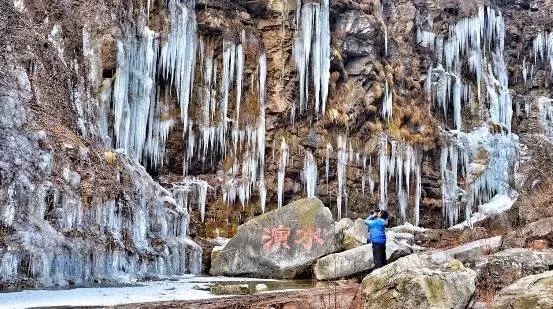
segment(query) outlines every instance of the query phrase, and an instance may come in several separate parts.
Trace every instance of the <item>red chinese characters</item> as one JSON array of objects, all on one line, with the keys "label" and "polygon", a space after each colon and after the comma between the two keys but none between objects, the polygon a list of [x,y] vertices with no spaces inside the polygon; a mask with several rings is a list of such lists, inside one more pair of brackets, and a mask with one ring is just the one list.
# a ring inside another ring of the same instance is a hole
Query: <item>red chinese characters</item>
[{"label": "red chinese characters", "polygon": [[296,244],[303,244],[303,246],[307,249],[311,249],[313,244],[313,240],[314,240],[321,245],[324,244],[324,240],[320,237],[321,230],[322,229],[318,228],[314,231],[313,232],[313,228],[310,224],[305,230],[299,228],[296,232],[296,236],[300,238],[295,241]]},{"label": "red chinese characters", "polygon": [[[272,251],[270,252],[278,251],[283,248],[283,249],[288,250],[292,248],[288,245],[288,240],[291,233],[291,228],[280,225],[276,228],[264,228],[264,234],[262,238],[265,242],[262,249],[266,252]],[[313,245],[313,241],[316,241],[319,245],[323,245],[326,242],[321,237],[321,228],[314,230],[312,225],[308,225],[306,229],[298,229],[295,234],[297,239],[293,243],[302,245],[306,249],[311,249]]]},{"label": "red chinese characters", "polygon": [[272,251],[276,251],[282,247],[288,250],[291,248],[288,244],[288,238],[290,234],[290,227],[283,227],[281,224],[278,228],[274,228],[270,229],[266,228],[264,230],[265,234],[263,236],[263,240],[268,240],[263,246],[264,251],[268,251],[272,249]]}]

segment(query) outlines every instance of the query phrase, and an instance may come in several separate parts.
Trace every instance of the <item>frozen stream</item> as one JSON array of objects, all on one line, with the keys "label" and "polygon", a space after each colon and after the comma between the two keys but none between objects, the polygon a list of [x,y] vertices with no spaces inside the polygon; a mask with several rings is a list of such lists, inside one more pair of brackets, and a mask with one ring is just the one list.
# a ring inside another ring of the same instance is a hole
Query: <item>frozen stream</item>
[{"label": "frozen stream", "polygon": [[223,284],[227,283],[242,284],[264,283],[270,286],[276,283],[277,289],[311,287],[307,285],[300,285],[296,282],[290,281],[279,281],[267,279],[233,278],[227,277],[182,277],[174,281],[162,281],[140,282],[133,286],[117,287],[97,287],[53,290],[25,290],[16,292],[0,293],[0,309],[39,307],[70,306],[105,306],[136,303],[187,300],[197,300],[228,296],[224,295],[219,296],[211,294],[208,290],[211,284],[219,283]]}]

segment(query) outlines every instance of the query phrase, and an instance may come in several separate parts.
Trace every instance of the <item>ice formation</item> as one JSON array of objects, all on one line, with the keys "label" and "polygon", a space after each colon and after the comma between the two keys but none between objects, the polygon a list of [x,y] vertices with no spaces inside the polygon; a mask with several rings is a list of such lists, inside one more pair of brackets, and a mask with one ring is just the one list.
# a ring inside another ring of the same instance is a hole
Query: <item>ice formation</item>
[{"label": "ice formation", "polygon": [[[399,215],[402,221],[406,221],[409,216],[408,211],[408,204],[410,198],[411,178],[412,173],[415,177],[415,183],[414,204],[412,217],[416,225],[418,225],[419,215],[419,209],[421,194],[421,178],[420,171],[421,167],[419,158],[420,156],[411,145],[405,142],[398,142],[382,133],[379,142],[379,150],[378,154],[379,158],[380,188],[380,201],[379,205],[380,209],[387,209],[388,205],[388,192],[389,181],[395,179],[395,185],[399,207]],[[388,152],[388,144],[390,148]]]},{"label": "ice formation", "polygon": [[[461,116],[463,106],[470,107],[472,113],[474,113],[476,99],[480,102],[486,101],[490,109],[485,113],[492,121],[502,124],[509,130],[511,126],[512,108],[508,85],[507,71],[503,55],[504,48],[505,28],[503,17],[500,13],[489,7],[481,7],[478,14],[461,20],[449,28],[449,34],[446,39],[434,34],[430,34],[429,30],[418,28],[417,33],[417,38],[422,45],[434,50],[436,65],[429,70],[426,87],[430,94],[432,100],[436,102],[438,106],[442,108],[447,122],[447,111],[449,106],[453,106],[453,127],[458,130],[462,130],[462,121]],[[463,76],[462,68],[464,63],[468,65],[470,73],[474,74],[476,78],[476,97],[474,97],[470,78]],[[481,90],[483,81],[485,93]]]},{"label": "ice formation", "polygon": [[[232,159],[232,167],[226,171],[221,187],[228,203],[232,203],[238,198],[243,205],[249,203],[254,188],[258,190],[261,208],[264,212],[266,192],[264,171],[265,161],[265,115],[267,59],[264,51],[260,51],[257,63],[257,70],[251,76],[252,88],[257,89],[258,110],[249,111],[257,118],[241,113],[243,82],[245,75],[245,54],[246,34],[243,30],[236,42],[222,39],[200,37],[196,32],[196,24],[193,1],[185,5],[175,0],[169,0],[166,5],[170,14],[171,28],[166,40],[160,40],[161,35],[138,23],[135,30],[129,30],[124,39],[118,42],[117,69],[113,84],[108,80],[104,81],[100,98],[101,105],[99,127],[106,146],[113,142],[115,147],[144,164],[156,168],[164,163],[166,142],[174,127],[182,125],[184,133],[183,140],[186,150],[183,165],[184,177],[188,174],[191,161],[199,159],[210,164],[216,164],[215,160],[225,160],[229,155]],[[180,111],[180,118],[171,117],[171,99],[175,95]],[[217,58],[214,51],[218,46],[222,46],[222,59]],[[197,107],[190,104],[193,94],[199,99]],[[107,116],[111,112],[114,116],[112,130]],[[229,114],[231,103],[235,108],[235,114]],[[193,108],[199,109],[200,113],[190,113]],[[200,81],[193,89],[195,79]]]},{"label": "ice formation", "polygon": [[278,208],[282,207],[283,201],[284,186],[285,176],[285,172],[287,164],[289,157],[289,149],[284,139],[282,139],[280,149],[280,157],[278,170],[277,183]]},{"label": "ice formation", "polygon": [[315,197],[318,177],[317,164],[313,155],[310,151],[306,151],[304,162],[304,170],[303,168],[304,181],[307,193],[307,198]]},{"label": "ice formation", "polygon": [[347,205],[346,170],[348,162],[348,155],[346,150],[347,144],[347,139],[343,136],[339,134],[337,141],[337,177],[338,181],[337,196],[337,210],[338,220],[340,220],[342,216],[342,199],[345,198],[345,208],[347,213]]},{"label": "ice formation", "polygon": [[[312,77],[314,93],[314,109],[318,118],[319,113],[324,114],[326,107],[330,74],[330,34],[329,11],[329,0],[322,0],[321,3],[312,2],[303,4],[299,3],[297,7],[296,20],[298,31],[298,35],[294,44],[294,56],[299,78],[299,111],[301,115],[308,109],[309,95],[309,76],[310,66],[312,66],[313,77]],[[294,122],[296,109],[293,107],[291,116],[292,122]]]},{"label": "ice formation", "polygon": [[[512,169],[516,155],[518,136],[508,132],[491,133],[489,127],[485,125],[472,132],[468,133],[457,131],[443,132],[443,138],[446,142],[442,148],[441,161],[441,171],[443,179],[442,193],[444,202],[444,214],[448,226],[454,225],[458,221],[463,203],[465,206],[464,218],[470,218],[475,207],[487,202],[497,194],[512,195],[509,184],[510,178],[509,173]],[[463,176],[465,183],[461,185],[458,181],[458,176]]]},{"label": "ice formation", "polygon": [[[134,163],[123,160],[125,171],[133,174],[131,199],[119,198],[87,205],[73,188],[80,186],[80,175],[66,167],[62,174],[68,186],[60,188],[47,181],[41,183],[31,191],[23,192],[19,186],[10,187],[7,198],[11,207],[4,208],[1,219],[4,226],[16,228],[12,236],[19,243],[18,247],[9,247],[0,254],[0,279],[8,281],[26,277],[45,286],[77,284],[81,285],[103,280],[127,282],[146,277],[165,277],[189,272],[197,274],[201,272],[201,248],[188,237],[189,213],[177,204],[170,193],[155,183],[142,167]],[[66,235],[84,232],[87,227],[93,227],[85,232],[96,241],[91,242],[84,238]],[[30,193],[36,194],[36,201],[32,204],[25,200]],[[23,271],[18,265],[27,265]],[[158,239],[165,239],[161,245]]]},{"label": "ice formation", "polygon": [[[489,7],[480,7],[477,15],[463,19],[450,27],[448,36],[444,38],[432,33],[432,22],[425,26],[419,25],[417,32],[417,39],[423,46],[434,50],[436,64],[430,67],[425,86],[431,99],[442,109],[447,123],[448,119],[447,110],[452,106],[453,131],[443,131],[441,154],[442,197],[444,205],[444,218],[448,226],[455,225],[460,216],[464,205],[464,218],[470,218],[473,211],[479,205],[488,201],[496,194],[507,194],[508,180],[507,172],[511,166],[515,151],[517,137],[510,133],[513,110],[511,97],[509,91],[507,70],[504,58],[505,25],[501,13]],[[502,128],[503,132],[490,133],[487,125],[483,125],[474,131],[466,133],[461,131],[465,129],[462,118],[463,110],[468,108],[471,114],[480,115],[482,121],[490,121]],[[541,34],[533,41],[534,62],[544,58],[546,35]],[[523,61],[523,80],[527,83],[528,71],[525,57]],[[474,77],[464,75],[464,64]],[[464,179],[464,183],[459,183],[459,179]],[[477,110],[476,101],[480,102]],[[482,158],[488,158],[485,163]]]},{"label": "ice formation", "polygon": [[393,102],[392,97],[392,92],[388,85],[388,83],[386,80],[385,85],[384,96],[382,104],[382,118],[389,122],[391,121],[392,117]]}]

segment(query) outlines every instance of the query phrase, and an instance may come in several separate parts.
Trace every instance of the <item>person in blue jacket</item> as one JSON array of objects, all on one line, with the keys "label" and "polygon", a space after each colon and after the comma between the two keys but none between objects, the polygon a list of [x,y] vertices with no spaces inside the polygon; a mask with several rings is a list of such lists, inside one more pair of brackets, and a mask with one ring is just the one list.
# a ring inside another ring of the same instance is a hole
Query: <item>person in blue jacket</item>
[{"label": "person in blue jacket", "polygon": [[369,233],[369,240],[372,244],[373,256],[375,265],[375,269],[379,268],[386,265],[386,238],[385,229],[388,224],[388,212],[384,210],[374,210],[370,216],[364,221],[368,225]]}]

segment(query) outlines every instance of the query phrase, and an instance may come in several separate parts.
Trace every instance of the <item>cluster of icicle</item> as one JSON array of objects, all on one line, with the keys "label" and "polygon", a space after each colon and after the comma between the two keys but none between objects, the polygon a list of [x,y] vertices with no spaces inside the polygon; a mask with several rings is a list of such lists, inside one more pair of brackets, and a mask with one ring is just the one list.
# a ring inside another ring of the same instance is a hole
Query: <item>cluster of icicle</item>
[{"label": "cluster of icicle", "polygon": [[[503,55],[504,48],[505,28],[504,19],[500,13],[489,7],[480,7],[478,15],[462,19],[454,25],[450,26],[447,38],[436,35],[429,30],[418,28],[417,33],[417,40],[423,46],[433,49],[435,53],[434,63],[429,69],[425,86],[431,98],[438,106],[442,107],[446,120],[449,106],[453,106],[454,128],[462,130],[462,106],[469,106],[472,114],[476,112],[476,102],[487,102],[489,106],[489,111],[479,111],[485,116],[489,115],[491,121],[504,125],[509,131],[511,126],[512,108],[508,85],[507,71]],[[472,82],[463,75],[462,68],[466,62],[471,74],[476,76],[476,89],[472,89]],[[484,82],[485,93],[481,88]],[[432,27],[431,23],[428,27]]]},{"label": "cluster of icicle", "polygon": [[[253,190],[257,186],[261,207],[264,212],[266,191],[264,174],[265,156],[265,101],[267,60],[264,52],[260,52],[257,71],[255,77],[258,82],[259,116],[256,122],[240,126],[240,118],[245,62],[244,43],[246,39],[243,31],[239,43],[222,40],[223,52],[222,63],[214,58],[214,45],[218,43],[197,36],[193,1],[186,5],[176,0],[168,0],[167,5],[171,18],[171,30],[165,43],[161,43],[159,34],[144,26],[137,26],[138,30],[129,30],[125,39],[118,43],[117,71],[113,82],[109,79],[105,79],[100,96],[101,104],[100,128],[109,147],[114,139],[116,147],[143,164],[149,164],[155,168],[164,162],[166,141],[172,128],[178,124],[175,119],[167,116],[170,111],[169,92],[175,93],[180,107],[180,121],[184,129],[186,150],[183,166],[183,187],[196,186],[195,190],[181,190],[179,194],[205,194],[199,198],[201,217],[204,217],[206,194],[205,183],[187,177],[190,162],[195,158],[211,162],[220,156],[224,161],[230,153],[233,160],[232,167],[226,171],[222,189],[225,202],[232,205],[238,198],[243,206],[249,202]],[[191,98],[194,91],[200,99],[201,115],[196,119],[189,114]],[[235,92],[236,115],[229,115],[229,101]],[[114,118],[112,137],[108,119],[110,102],[112,102]],[[200,87],[192,88],[195,79],[200,79]],[[170,90],[160,91],[161,84]],[[199,73],[195,71],[197,61],[200,68]]]},{"label": "cluster of icicle", "polygon": [[542,62],[550,64],[550,73],[553,77],[553,33],[545,32],[540,32],[533,41],[533,48],[534,64],[537,64],[539,58]]},{"label": "cluster of icicle", "polygon": [[538,97],[536,101],[538,109],[540,123],[544,129],[547,135],[553,140],[553,99],[547,97],[543,97]]},{"label": "cluster of icicle", "polygon": [[530,70],[528,67],[527,57],[523,57],[522,70],[522,76],[525,84],[527,84],[529,77],[531,80],[534,74],[535,67],[541,63],[545,64],[549,64],[550,76],[553,76],[553,34],[546,31],[541,31],[534,39],[532,43],[532,51],[528,58],[534,58],[534,62],[530,64]]},{"label": "cluster of icicle", "polygon": [[[441,154],[442,196],[444,206],[444,215],[447,225],[454,225],[459,217],[461,206],[465,205],[465,217],[470,218],[473,207],[492,198],[496,193],[505,193],[508,178],[506,174],[514,147],[515,136],[510,133],[513,110],[509,92],[507,71],[503,53],[504,49],[505,26],[502,14],[489,7],[480,7],[477,15],[463,19],[450,27],[447,38],[434,34],[431,30],[432,23],[427,24],[424,30],[421,26],[417,31],[417,40],[422,45],[435,51],[434,62],[429,69],[425,85],[430,99],[442,108],[447,123],[447,110],[453,106],[453,125],[456,130],[442,133],[443,144]],[[480,145],[469,142],[490,134],[485,127],[470,133],[461,132],[463,128],[462,111],[463,107],[469,107],[471,114],[479,114],[482,121],[489,121],[501,125],[507,133],[489,136],[487,141],[483,141]],[[471,168],[479,164],[470,163],[483,148],[489,157],[489,162],[475,175],[471,174]],[[466,181],[463,189],[459,187],[458,180],[461,175]],[[462,75],[465,66],[474,77]],[[529,113],[529,103],[524,107]],[[517,103],[517,115],[521,111]],[[480,102],[478,111],[475,102]]]},{"label": "cluster of icicle", "polygon": [[[409,198],[410,175],[414,173],[416,183],[415,191],[414,220],[418,225],[418,212],[421,193],[421,171],[417,156],[411,146],[405,143],[400,143],[399,147],[396,147],[396,141],[391,141],[392,150],[389,158],[387,152],[387,138],[384,134],[381,140],[380,152],[381,180],[380,195],[383,199],[381,205],[384,210],[387,206],[387,182],[393,177],[398,183],[398,188],[403,188],[399,196],[401,208],[400,212],[402,219],[406,219],[407,213],[407,202]],[[336,149],[329,143],[326,148],[325,165],[325,177],[327,188],[329,185],[330,159],[336,159],[337,195],[337,214],[340,219],[344,205],[347,213],[348,207],[347,203],[348,199],[346,175],[346,170],[349,165],[358,168],[357,176],[361,179],[362,194],[365,195],[367,180],[369,185],[368,190],[372,197],[375,186],[375,180],[371,177],[372,173],[371,158],[354,150],[351,143],[344,136],[338,135]],[[315,197],[318,183],[318,171],[316,161],[311,151],[306,151],[303,165],[302,178],[308,197]],[[277,182],[278,207],[282,207],[283,201],[284,185],[286,168],[289,163],[289,146],[282,138],[280,149],[280,155]]]},{"label": "cluster of icicle", "polygon": [[[321,113],[325,112],[328,93],[328,88],[330,73],[330,35],[329,12],[329,0],[323,0],[319,3],[314,2],[302,4],[300,0],[297,0],[296,22],[298,31],[296,40],[294,44],[294,52],[296,67],[298,71],[300,85],[299,86],[299,110],[301,115],[307,108],[307,104],[309,100],[309,74],[310,66],[312,67],[314,96],[314,108],[317,116]],[[295,106],[291,112],[291,119],[294,124],[296,110]]]},{"label": "cluster of icicle", "polygon": [[[196,274],[201,273],[201,261],[202,249],[188,237],[189,213],[179,206],[170,193],[155,183],[142,166],[123,161],[126,171],[132,174],[133,191],[128,200],[116,199],[85,204],[78,190],[69,185],[59,186],[47,181],[38,184],[32,192],[14,183],[9,187],[5,211],[0,213],[1,225],[18,231],[11,236],[18,245],[0,252],[0,282],[6,283],[28,277],[45,286],[66,286],[70,284],[82,285],[105,280],[121,282],[127,282],[146,277],[166,277],[190,272]],[[80,175],[76,172],[64,167],[63,177],[73,184],[80,184]],[[65,236],[69,232],[87,233],[87,237]],[[155,242],[162,239],[163,243]]]},{"label": "cluster of icicle", "polygon": [[[497,194],[510,195],[509,188],[509,173],[512,169],[513,160],[516,156],[516,145],[518,138],[512,134],[494,134],[490,132],[488,127],[484,125],[476,130],[469,133],[457,131],[442,132],[442,139],[446,142],[441,151],[440,166],[443,181],[442,192],[444,203],[444,215],[449,226],[457,223],[463,204],[465,204],[465,218],[470,219],[474,207],[490,200]],[[488,157],[485,164],[474,160],[484,154]],[[459,186],[458,181],[459,175],[465,179],[464,190]]]},{"label": "cluster of icicle", "polygon": [[395,179],[400,218],[404,221],[407,219],[408,211],[408,203],[410,195],[411,175],[415,176],[415,187],[413,211],[412,219],[418,227],[419,221],[419,209],[421,194],[421,164],[418,158],[420,156],[411,145],[405,142],[398,142],[393,139],[389,140],[385,134],[381,134],[379,142],[379,157],[380,199],[379,209],[387,209],[388,203],[388,183],[392,178]]}]

